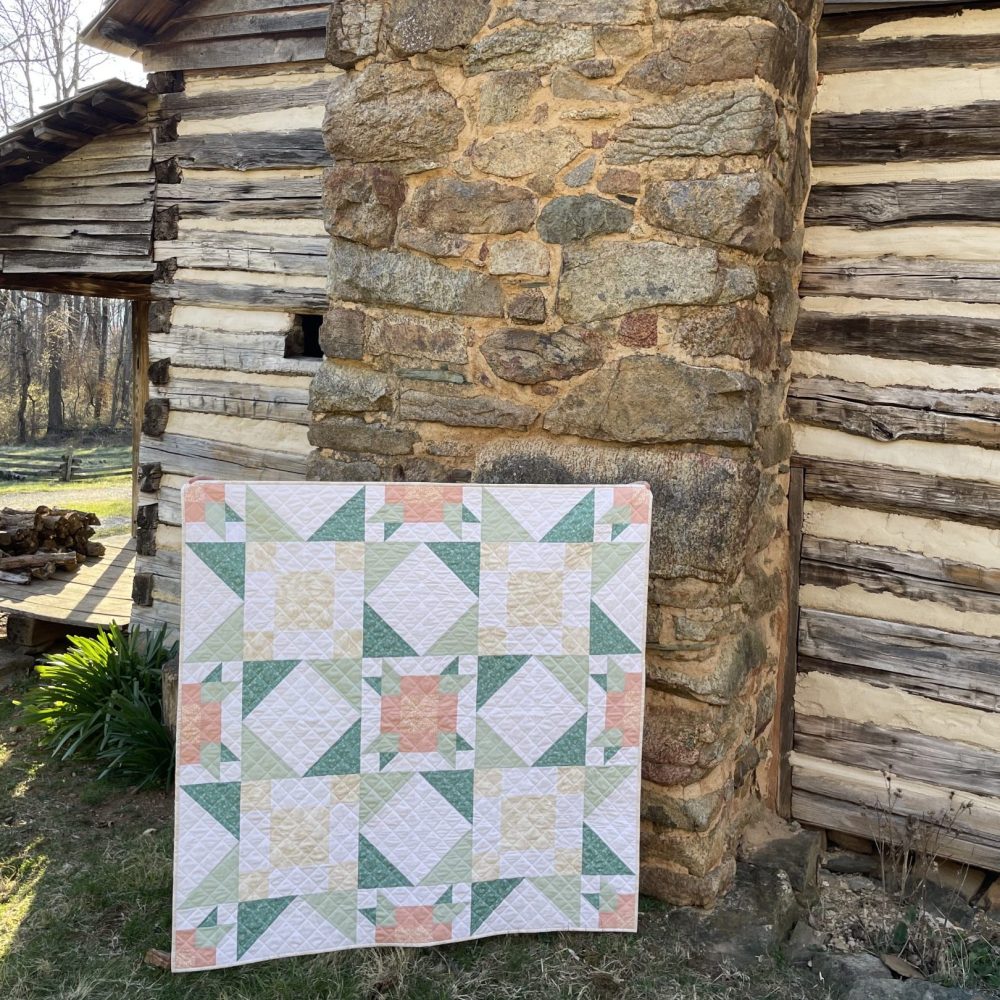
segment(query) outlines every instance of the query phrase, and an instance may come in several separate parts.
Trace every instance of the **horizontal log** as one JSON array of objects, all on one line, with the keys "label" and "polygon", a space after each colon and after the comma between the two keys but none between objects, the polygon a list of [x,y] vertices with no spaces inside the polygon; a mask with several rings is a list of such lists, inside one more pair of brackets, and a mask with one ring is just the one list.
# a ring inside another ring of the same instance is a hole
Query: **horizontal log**
[{"label": "horizontal log", "polygon": [[806,535],[803,540],[802,558],[812,561],[876,572],[896,573],[924,581],[932,581],[951,586],[963,591],[1000,596],[1000,569],[975,565],[969,563],[904,551],[894,548]]},{"label": "horizontal log", "polygon": [[[311,418],[308,408],[309,396],[308,385],[302,379],[290,378],[288,387],[263,386],[249,381],[223,381],[212,379],[172,378],[168,387],[161,391],[170,399],[172,410],[222,414],[257,419],[263,419],[309,425]],[[250,370],[239,368],[239,372]]]},{"label": "horizontal log", "polygon": [[314,220],[322,217],[322,183],[319,177],[287,180],[267,183],[253,180],[253,173],[248,173],[246,181],[224,182],[188,181],[173,185],[160,185],[158,189],[158,202],[162,207],[177,206],[183,219],[203,218],[224,219],[252,218],[257,219],[299,219]]},{"label": "horizontal log", "polygon": [[266,481],[270,479],[281,480],[304,480],[306,473],[306,455],[270,452],[247,446],[207,440],[186,435],[168,433],[159,439],[143,439],[141,447],[141,461],[146,462],[160,462],[165,472],[188,477],[198,475],[219,479]]},{"label": "horizontal log", "polygon": [[1000,320],[945,316],[922,316],[848,315],[800,310],[793,340],[793,349],[832,354],[849,354],[891,359],[925,361],[932,364],[1000,367]]},{"label": "horizontal log", "polygon": [[192,17],[176,22],[156,39],[157,47],[173,46],[183,42],[202,41],[238,37],[244,39],[256,36],[270,37],[291,32],[325,31],[329,11],[326,5],[314,3],[312,9],[290,10],[275,10],[271,12],[236,12],[212,16]]},{"label": "horizontal log", "polygon": [[254,114],[296,107],[304,107],[325,103],[331,86],[331,75],[324,73],[302,75],[302,86],[271,88],[254,85],[253,80],[247,80],[247,87],[236,90],[231,89],[209,90],[193,95],[182,92],[161,95],[161,106],[165,113],[181,115],[185,121],[233,117],[250,113]]},{"label": "horizontal log", "polygon": [[[792,758],[792,782],[794,790],[831,801],[849,803],[867,819],[868,837],[877,841],[884,839],[885,826],[890,815],[899,820],[917,821],[930,831],[937,827],[935,840],[940,842],[940,855],[995,870],[1000,870],[1000,805],[989,798],[965,793],[954,795],[952,789],[901,777],[894,777],[890,788],[884,775],[877,771],[828,762],[796,753]],[[805,819],[795,811],[796,818]]]},{"label": "horizontal log", "polygon": [[313,376],[317,370],[317,359],[285,358],[286,337],[280,334],[241,334],[179,328],[175,328],[168,334],[150,334],[150,348],[153,355],[159,357],[171,357],[177,366],[260,373],[269,373]]},{"label": "horizontal log", "polygon": [[895,468],[797,456],[792,461],[805,469],[805,491],[806,499],[926,517],[938,517],[1000,529],[1000,487],[992,484],[915,472]]},{"label": "horizontal log", "polygon": [[991,65],[1000,62],[1000,34],[978,35],[963,35],[934,34],[915,37],[865,39],[848,36],[822,39],[818,47],[818,71],[824,74],[847,72],[932,67],[962,67],[972,65]]},{"label": "horizontal log", "polygon": [[[918,16],[924,24],[928,18],[951,18],[968,10],[969,3],[949,3],[938,0],[901,0],[898,7],[880,4],[874,4],[827,1],[825,8],[827,13],[835,13],[836,16],[822,17],[817,30],[821,46],[831,39],[859,35],[873,27],[899,22],[907,22]],[[997,0],[982,0],[976,7],[986,11],[1000,10]],[[906,30],[899,30],[898,35],[907,36]],[[847,11],[841,10],[842,6],[855,9]],[[229,0],[217,0],[217,2],[229,2]],[[922,8],[916,13],[913,8]]]},{"label": "horizontal log", "polygon": [[977,303],[1000,303],[1000,263],[950,260],[931,258],[902,258],[891,256],[876,258],[829,258],[805,254],[800,289],[803,294],[926,300],[931,299]]},{"label": "horizontal log", "polygon": [[30,585],[32,577],[28,573],[15,573],[4,571],[0,571],[0,583],[10,585],[23,586]]},{"label": "horizontal log", "polygon": [[[835,589],[853,585],[873,594],[890,594],[901,599],[933,602],[965,612],[1000,616],[1000,594],[981,591],[905,571],[905,569],[920,569],[920,565],[906,566],[905,554],[897,552],[897,558],[880,558],[876,547],[856,546],[855,548],[876,550],[863,553],[865,566],[837,561],[838,554],[846,559],[859,557],[856,551],[837,551],[838,547],[852,544],[833,542],[829,545],[813,546],[820,549],[822,558],[804,557],[800,567],[800,584]],[[904,569],[885,563],[902,563]]]},{"label": "horizontal log", "polygon": [[978,101],[961,107],[905,111],[873,111],[856,114],[820,113],[812,118],[812,161],[814,166],[851,163],[880,163],[917,160],[950,160],[994,157],[1000,146],[1000,101]]},{"label": "horizontal log", "polygon": [[0,557],[0,570],[8,572],[45,566],[50,564],[75,567],[79,559],[77,551],[54,551],[52,552],[43,552],[25,555]]},{"label": "horizontal log", "polygon": [[793,419],[801,423],[833,428],[879,441],[921,440],[970,445],[988,448],[1000,448],[1000,392],[964,392],[893,387],[875,387],[824,377],[792,379],[789,391],[789,412]]},{"label": "horizontal log", "polygon": [[[154,283],[152,293],[155,298],[181,301],[186,304],[209,306],[236,306],[242,309],[279,309],[293,312],[311,312],[324,310],[328,302],[328,296],[325,289],[325,282],[309,288],[287,287],[277,284],[240,284],[224,281],[212,282],[179,277],[169,283]],[[267,275],[273,280],[274,275]]]},{"label": "horizontal log", "polygon": [[948,632],[937,629],[804,608],[800,613],[799,636],[799,673],[814,670],[890,685],[939,701],[994,711],[1000,710],[1000,639]]},{"label": "horizontal log", "polygon": [[964,180],[960,181],[916,181],[900,183],[844,185],[818,184],[811,189],[806,215],[806,223],[841,224],[864,229],[908,223],[955,221],[978,222],[1000,220],[1000,181],[986,180]]},{"label": "horizontal log", "polygon": [[977,795],[1000,796],[1000,753],[964,743],[941,739],[908,730],[840,719],[796,715],[794,747],[797,752],[813,757],[876,771],[888,771],[898,775]]},{"label": "horizontal log", "polygon": [[[907,815],[893,815],[884,810],[879,814],[873,809],[850,800],[851,790],[846,786],[841,792],[841,798],[816,794],[794,786],[794,774],[793,770],[792,818],[808,826],[850,834],[869,840],[885,839],[891,832],[896,844],[912,841],[912,820]],[[960,863],[995,870],[1000,866],[1000,850],[984,846],[979,840],[971,841],[952,833],[940,838],[939,855],[942,859],[954,860]]]},{"label": "horizontal log", "polygon": [[175,158],[183,165],[195,166],[199,169],[227,169],[251,171],[265,169],[327,166],[329,162],[329,154],[325,149],[322,131],[318,128],[285,132],[251,132],[240,134],[207,134],[188,136],[157,146],[156,156],[157,162]]},{"label": "horizontal log", "polygon": [[261,36],[250,38],[229,38],[216,41],[196,41],[171,45],[151,46],[143,50],[143,66],[148,73],[175,70],[202,70],[257,66],[267,66],[309,62],[320,63],[325,57],[325,30],[313,29],[296,34],[284,34],[273,37]]},{"label": "horizontal log", "polygon": [[156,259],[175,259],[179,266],[202,269],[243,270],[261,273],[290,274],[325,278],[328,272],[329,239],[313,237],[251,234],[235,232],[217,233],[192,230],[185,233],[183,238],[157,244]]}]

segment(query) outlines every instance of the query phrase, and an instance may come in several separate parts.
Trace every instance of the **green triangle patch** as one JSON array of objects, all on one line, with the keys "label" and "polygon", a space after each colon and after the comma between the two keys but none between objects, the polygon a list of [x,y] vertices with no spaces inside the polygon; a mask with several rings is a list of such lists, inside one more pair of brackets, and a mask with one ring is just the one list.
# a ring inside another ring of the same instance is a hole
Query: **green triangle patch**
[{"label": "green triangle patch", "polygon": [[480,543],[452,542],[431,542],[426,545],[465,585],[468,589],[478,596],[480,583]]},{"label": "green triangle patch", "polygon": [[470,824],[473,819],[473,790],[474,772],[469,769],[459,771],[447,771],[421,772],[423,778],[445,798]]},{"label": "green triangle patch", "polygon": [[364,607],[363,628],[364,626],[363,657],[411,657],[417,655],[414,649],[403,639],[366,603]]},{"label": "green triangle patch", "polygon": [[585,798],[585,814],[590,814],[602,804],[620,785],[634,774],[634,769],[627,767],[617,767],[615,768],[589,768],[586,773]]},{"label": "green triangle patch", "polygon": [[408,783],[413,776],[413,772],[391,772],[386,774],[365,776],[361,789],[360,812],[360,818],[363,825],[371,821],[386,804]]},{"label": "green triangle patch", "polygon": [[237,917],[237,957],[241,959],[252,946],[273,924],[294,900],[294,896],[283,897],[239,903]]},{"label": "green triangle patch", "polygon": [[288,764],[269,746],[248,728],[244,724],[241,743],[242,763],[242,776],[244,780],[272,780],[298,777],[292,766]]},{"label": "green triangle patch", "polygon": [[575,723],[535,762],[534,767],[586,766],[586,745],[587,717],[586,713]]},{"label": "green triangle patch", "polygon": [[582,543],[594,541],[595,491],[591,490],[587,495],[554,526],[540,541],[544,542]]},{"label": "green triangle patch", "polygon": [[360,719],[344,733],[306,773],[304,777],[356,774],[361,770],[361,724]]},{"label": "green triangle patch", "polygon": [[367,888],[410,887],[412,884],[394,864],[390,861],[362,835],[359,835],[359,867],[358,882],[359,888]]},{"label": "green triangle patch", "polygon": [[599,543],[594,545],[592,552],[592,592],[596,594],[603,587],[631,560],[642,547],[634,543],[611,544],[607,543]]},{"label": "green triangle patch", "polygon": [[239,894],[239,846],[237,845],[213,868],[182,903],[182,908],[191,908],[214,905],[221,900],[236,900]]},{"label": "green triangle patch", "polygon": [[634,874],[594,831],[585,823],[583,829],[582,873],[586,875],[630,875]]},{"label": "green triangle patch", "polygon": [[242,714],[244,719],[298,666],[300,661],[290,660],[288,661],[247,661],[243,667]]},{"label": "green triangle patch", "polygon": [[475,652],[478,646],[479,634],[479,605],[477,602],[454,623],[432,646],[426,654],[432,656],[462,654],[470,654]]},{"label": "green triangle patch", "polygon": [[244,641],[244,606],[240,605],[223,623],[219,625],[189,657],[189,661],[193,663],[221,660],[230,661],[239,661],[243,659]]},{"label": "green triangle patch", "polygon": [[523,878],[503,879],[486,882],[472,883],[472,903],[470,933],[474,933],[497,908],[522,882]]},{"label": "green triangle patch", "polygon": [[225,511],[225,521],[228,523],[242,523],[243,519],[232,507],[226,504],[224,509]]},{"label": "green triangle patch", "polygon": [[246,524],[247,540],[254,542],[288,542],[301,541],[300,536],[261,498],[251,489],[246,490]]},{"label": "green triangle patch", "polygon": [[239,840],[240,834],[240,792],[241,786],[239,782],[182,785],[184,791],[230,833]]},{"label": "green triangle patch", "polygon": [[[454,883],[471,882],[472,876],[473,834],[468,830],[438,862],[422,881],[423,885],[439,885],[445,883]],[[443,897],[437,901],[442,903],[453,901]],[[452,893],[450,888],[445,895]]]},{"label": "green triangle patch", "polygon": [[191,542],[188,547],[210,570],[238,596],[242,599],[245,593],[245,544],[241,542],[225,542],[199,543]]},{"label": "green triangle patch", "polygon": [[356,917],[357,895],[356,891],[341,890],[301,897],[332,926],[352,942],[356,940]]},{"label": "green triangle patch", "polygon": [[324,541],[365,542],[365,491],[363,487],[335,513],[310,537],[310,541]]},{"label": "green triangle patch", "polygon": [[222,668],[222,664],[220,663],[205,677],[202,683],[205,684],[211,684],[222,683],[223,679]]},{"label": "green triangle patch", "polygon": [[477,768],[484,768],[523,767],[525,763],[518,755],[482,718],[477,719],[475,764]]},{"label": "green triangle patch", "polygon": [[465,523],[479,523],[479,519],[467,506],[463,505],[462,508],[462,521]]},{"label": "green triangle patch", "polygon": [[223,743],[221,746],[220,758],[221,762],[230,763],[238,762],[240,758]]},{"label": "green triangle patch", "polygon": [[590,655],[596,655],[639,653],[638,649],[619,627],[593,600],[591,604],[590,627]]},{"label": "green triangle patch", "polygon": [[478,663],[477,698],[477,710],[482,708],[491,697],[519,671],[529,660],[531,656],[506,656],[480,657]]},{"label": "green triangle patch", "polygon": [[581,877],[571,875],[534,877],[530,879],[530,884],[539,890],[571,923],[578,924],[580,919]]},{"label": "green triangle patch", "polygon": [[488,491],[484,491],[482,495],[482,522],[481,537],[483,542],[529,542],[533,540],[530,534],[498,500]]}]

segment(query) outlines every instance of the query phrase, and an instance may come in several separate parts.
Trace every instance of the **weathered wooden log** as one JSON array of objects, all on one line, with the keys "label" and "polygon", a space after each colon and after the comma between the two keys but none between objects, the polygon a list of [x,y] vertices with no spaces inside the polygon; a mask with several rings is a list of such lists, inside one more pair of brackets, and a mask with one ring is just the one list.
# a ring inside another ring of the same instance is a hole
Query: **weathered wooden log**
[{"label": "weathered wooden log", "polygon": [[78,553],[73,552],[49,552],[0,558],[0,570],[9,571],[24,569],[40,568],[50,565],[71,566],[75,568],[78,562]]}]

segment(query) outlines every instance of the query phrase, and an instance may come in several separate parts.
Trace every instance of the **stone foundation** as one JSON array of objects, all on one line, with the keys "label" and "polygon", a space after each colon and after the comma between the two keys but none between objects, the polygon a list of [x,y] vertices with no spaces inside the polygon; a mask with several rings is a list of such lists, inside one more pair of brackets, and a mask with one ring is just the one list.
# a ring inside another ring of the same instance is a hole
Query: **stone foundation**
[{"label": "stone foundation", "polygon": [[813,39],[819,0],[337,0],[332,11],[328,57],[347,72],[333,84],[324,134],[333,160],[326,187],[326,217],[332,238],[331,305],[321,337],[326,360],[312,387],[311,475],[321,479],[518,482],[651,482],[656,504],[651,570],[643,819],[643,890],[673,902],[707,905],[733,881],[739,830],[766,789],[779,663],[786,626],[786,481],[790,448],[785,399],[808,175],[806,124],[815,85]]}]

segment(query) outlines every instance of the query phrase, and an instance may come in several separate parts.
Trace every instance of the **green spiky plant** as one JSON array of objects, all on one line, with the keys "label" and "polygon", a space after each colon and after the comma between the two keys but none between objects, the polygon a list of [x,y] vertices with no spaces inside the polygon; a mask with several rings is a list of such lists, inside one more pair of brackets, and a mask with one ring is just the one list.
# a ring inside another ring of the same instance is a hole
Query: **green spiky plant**
[{"label": "green spiky plant", "polygon": [[45,741],[62,760],[78,757],[100,760],[106,765],[100,777],[114,776],[141,786],[169,783],[174,767],[173,743],[162,716],[162,673],[164,665],[176,654],[176,643],[167,644],[165,627],[149,634],[135,630],[126,635],[116,623],[92,638],[80,636],[69,637],[69,650],[49,656],[36,668],[41,682],[23,700],[27,721],[44,727]]}]

